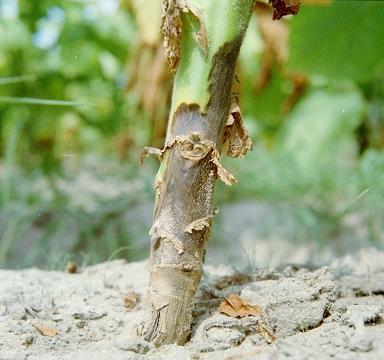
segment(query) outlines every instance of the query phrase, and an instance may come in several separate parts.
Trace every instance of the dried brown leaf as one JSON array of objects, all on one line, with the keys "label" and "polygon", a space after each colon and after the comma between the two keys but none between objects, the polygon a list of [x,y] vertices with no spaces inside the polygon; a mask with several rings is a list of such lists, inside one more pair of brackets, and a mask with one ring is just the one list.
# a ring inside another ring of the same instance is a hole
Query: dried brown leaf
[{"label": "dried brown leaf", "polygon": [[132,310],[137,304],[140,300],[140,295],[137,293],[133,292],[129,292],[124,296],[123,301],[124,307],[128,309],[126,310]]},{"label": "dried brown leaf", "polygon": [[273,20],[278,20],[287,15],[294,15],[298,13],[300,6],[300,0],[269,0],[274,10],[273,16]]},{"label": "dried brown leaf", "polygon": [[54,337],[59,333],[59,329],[55,328],[56,327],[51,327],[40,322],[36,322],[32,324],[43,336]]},{"label": "dried brown leaf", "polygon": [[235,294],[231,294],[230,296],[220,303],[218,310],[220,312],[232,317],[236,317],[257,316],[261,316],[261,307],[258,305],[253,305],[249,304],[246,300]]}]

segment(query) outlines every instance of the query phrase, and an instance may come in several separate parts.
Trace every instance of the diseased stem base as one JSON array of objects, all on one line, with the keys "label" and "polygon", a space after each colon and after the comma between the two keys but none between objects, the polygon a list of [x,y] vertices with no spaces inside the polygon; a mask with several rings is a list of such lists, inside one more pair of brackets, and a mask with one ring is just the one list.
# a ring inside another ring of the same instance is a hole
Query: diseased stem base
[{"label": "diseased stem base", "polygon": [[240,33],[233,41],[223,45],[214,57],[209,79],[209,88],[210,98],[205,115],[197,104],[181,104],[177,109],[168,128],[166,144],[161,156],[161,165],[155,181],[156,201],[154,216],[154,223],[150,231],[151,241],[150,268],[150,294],[152,305],[152,319],[146,332],[145,339],[159,345],[174,343],[185,344],[190,331],[194,296],[200,281],[205,248],[211,226],[211,222],[215,212],[212,204],[215,181],[219,177],[229,185],[235,180],[220,164],[219,159],[220,150],[225,137],[225,130],[231,106],[231,90],[236,60],[244,33]]},{"label": "diseased stem base", "polygon": [[200,281],[200,276],[196,276],[190,277],[190,273],[185,273],[181,270],[175,270],[171,269],[162,269],[156,273],[152,278],[152,283],[157,285],[161,288],[155,288],[151,290],[151,299],[158,298],[159,304],[166,299],[168,303],[157,309],[153,309],[152,313],[151,326],[146,335],[145,340],[152,341],[156,344],[167,344],[176,342],[181,345],[185,343],[188,337],[192,320],[193,298],[198,285]]}]

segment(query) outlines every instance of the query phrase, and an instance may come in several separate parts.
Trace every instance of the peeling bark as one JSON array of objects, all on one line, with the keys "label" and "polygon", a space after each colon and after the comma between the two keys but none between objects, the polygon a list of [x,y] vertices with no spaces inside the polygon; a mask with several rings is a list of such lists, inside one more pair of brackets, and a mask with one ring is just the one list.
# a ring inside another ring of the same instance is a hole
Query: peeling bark
[{"label": "peeling bark", "polygon": [[146,146],[145,146],[139,156],[140,163],[143,164],[144,160],[148,157],[152,155],[156,156],[160,161],[162,153],[160,149],[154,147]]},{"label": "peeling bark", "polygon": [[208,44],[205,25],[200,11],[190,0],[163,0],[163,14],[161,27],[161,31],[164,36],[164,47],[166,51],[168,63],[171,71],[176,71],[178,66],[181,54],[182,18],[182,13],[190,13],[198,20],[200,27],[198,31],[194,35],[196,40],[204,52],[207,53],[208,49]]},{"label": "peeling bark", "polygon": [[243,158],[249,149],[250,151],[252,147],[252,142],[249,136],[247,131],[244,126],[242,117],[240,109],[237,103],[233,103],[230,112],[227,122],[224,137],[224,141],[227,146],[227,150],[226,152],[227,156],[235,158]]}]

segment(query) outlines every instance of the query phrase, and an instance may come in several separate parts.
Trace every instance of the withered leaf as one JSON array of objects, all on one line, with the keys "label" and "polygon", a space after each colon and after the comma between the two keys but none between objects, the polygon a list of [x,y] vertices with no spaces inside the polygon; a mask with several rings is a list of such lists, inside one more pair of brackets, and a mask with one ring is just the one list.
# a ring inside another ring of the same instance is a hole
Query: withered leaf
[{"label": "withered leaf", "polygon": [[269,0],[274,10],[273,16],[273,20],[278,20],[287,15],[295,15],[299,12],[300,6],[300,0]]},{"label": "withered leaf", "polygon": [[40,322],[36,322],[32,324],[43,336],[54,337],[59,333],[59,329],[55,328],[56,327],[51,327]]},{"label": "withered leaf", "polygon": [[130,292],[124,296],[123,303],[125,308],[127,308],[127,310],[132,310],[137,304],[140,300],[140,296],[138,293],[132,292]]},{"label": "withered leaf", "polygon": [[241,298],[238,294],[232,294],[219,304],[218,311],[232,317],[236,317],[257,316],[261,316],[261,307],[258,305],[253,305],[249,304],[246,300]]}]

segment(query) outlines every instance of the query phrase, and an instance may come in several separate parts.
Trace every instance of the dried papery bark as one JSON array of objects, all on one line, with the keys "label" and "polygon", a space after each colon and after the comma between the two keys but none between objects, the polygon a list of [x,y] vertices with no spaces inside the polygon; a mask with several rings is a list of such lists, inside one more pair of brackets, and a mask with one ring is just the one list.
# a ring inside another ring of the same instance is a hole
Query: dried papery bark
[{"label": "dried papery bark", "polygon": [[[160,157],[161,165],[155,180],[156,198],[153,226],[150,231],[151,249],[149,264],[150,268],[150,296],[152,307],[152,319],[147,328],[145,339],[159,345],[173,343],[183,344],[187,340],[190,329],[194,296],[200,281],[206,244],[216,210],[212,203],[215,182],[218,178],[229,185],[236,181],[233,175],[220,164],[220,155],[224,142],[228,147],[228,155],[241,158],[252,145],[243,126],[239,107],[232,103],[231,89],[237,58],[253,6],[253,0],[231,1],[211,1],[165,0],[162,30],[165,37],[166,50],[171,69],[176,71],[172,106],[165,146],[160,152],[148,149],[147,154],[153,153]],[[225,14],[222,25],[211,22],[216,12]],[[222,31],[220,26],[228,32]]]}]

